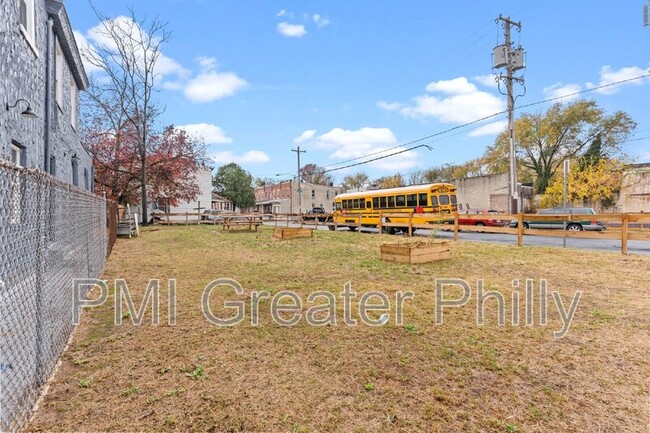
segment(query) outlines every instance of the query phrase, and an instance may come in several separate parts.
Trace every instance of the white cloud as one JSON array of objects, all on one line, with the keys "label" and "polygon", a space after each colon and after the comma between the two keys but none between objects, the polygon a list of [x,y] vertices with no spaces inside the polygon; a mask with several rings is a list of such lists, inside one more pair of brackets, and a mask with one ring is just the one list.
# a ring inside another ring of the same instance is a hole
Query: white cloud
[{"label": "white cloud", "polygon": [[[126,16],[119,16],[99,23],[87,31],[87,38],[79,32],[75,31],[75,37],[82,53],[97,54],[97,47],[118,54],[118,47],[114,39],[115,35],[124,39],[133,39],[131,43],[136,57],[139,61],[143,61],[145,54],[153,54],[144,50],[151,41],[155,45],[156,41],[132,19]],[[173,76],[182,80],[186,79],[191,75],[191,71],[185,68],[177,61],[167,56],[161,51],[158,56],[155,66],[154,74],[160,75],[163,80],[168,79]],[[96,72],[101,70],[84,59],[84,66],[88,72]],[[174,86],[174,82],[168,85],[164,82],[162,87]]]},{"label": "white cloud", "polygon": [[495,76],[493,75],[478,75],[480,76],[475,76],[474,75],[473,80],[483,85],[484,86],[495,89],[498,89],[498,83]]},{"label": "white cloud", "polygon": [[583,88],[578,84],[564,84],[559,82],[550,86],[543,88],[543,92],[546,98],[554,98],[565,97],[564,100],[566,101],[574,99],[579,95],[575,95],[568,97],[568,95],[579,92]]},{"label": "white cloud", "polygon": [[300,144],[314,138],[317,131],[315,130],[306,130],[298,137],[297,137],[293,140],[295,144]]},{"label": "white cloud", "polygon": [[259,165],[264,164],[270,161],[270,157],[265,152],[256,150],[252,150],[241,154],[236,154],[230,151],[218,152],[209,156],[216,164],[225,164],[233,162],[244,165]]},{"label": "white cloud", "polygon": [[85,36],[79,31],[75,30],[73,33],[76,41],[77,46],[81,55],[82,62],[85,70],[88,74],[90,74],[101,71],[101,68],[94,65],[87,60],[88,55],[92,56],[96,56],[96,49],[90,44]]},{"label": "white cloud", "polygon": [[[387,151],[387,149],[396,147],[398,143],[396,137],[389,128],[377,128],[366,127],[356,130],[345,130],[341,128],[335,128],[328,132],[319,136],[315,136],[315,131],[306,131],[295,140],[310,136],[311,139],[305,140],[311,148],[320,150],[329,151],[331,159],[341,161],[373,154],[370,159],[397,152],[405,148],[399,147]],[[369,164],[377,169],[390,170],[402,170],[414,167],[418,164],[418,152],[411,151],[373,162]]]},{"label": "white cloud", "polygon": [[304,36],[307,32],[304,25],[296,24],[291,24],[286,22],[282,22],[277,24],[277,28],[278,32],[287,37],[300,37]]},{"label": "white cloud", "polygon": [[378,103],[377,101],[377,106],[385,110],[390,111],[398,111],[405,106],[404,105],[404,104],[396,102],[390,103],[388,103],[384,101],[379,101]]},{"label": "white cloud", "polygon": [[[648,69],[634,66],[630,67],[624,67],[618,70],[612,70],[611,65],[604,65],[600,71],[600,79],[599,84],[587,83],[587,88],[592,88],[598,86],[608,85],[620,81],[638,77],[644,75],[648,76]],[[647,77],[638,80],[597,90],[600,94],[615,94],[623,85],[637,85],[646,84],[650,81]]]},{"label": "white cloud", "polygon": [[507,121],[496,121],[498,122],[493,122],[479,127],[473,130],[467,134],[471,137],[474,137],[488,135],[497,135],[501,133],[506,129],[507,125]]},{"label": "white cloud", "polygon": [[315,24],[319,27],[324,27],[330,24],[329,18],[323,17],[319,14],[315,14],[311,16]]},{"label": "white cloud", "polygon": [[231,144],[233,140],[225,134],[225,132],[219,127],[215,125],[206,123],[197,123],[199,124],[178,125],[177,128],[186,131],[187,134],[191,136],[201,138],[207,144]]},{"label": "white cloud", "polygon": [[191,101],[201,103],[209,102],[231,96],[240,90],[247,87],[248,83],[234,73],[230,72],[218,72],[216,68],[217,64],[214,58],[201,57],[197,59],[202,68],[201,73],[187,82],[184,91],[185,96]]},{"label": "white cloud", "polygon": [[464,76],[449,80],[442,80],[430,83],[426,86],[427,94],[413,98],[412,104],[379,102],[378,107],[388,110],[397,111],[408,117],[417,118],[431,117],[442,123],[450,123],[461,124],[471,122],[505,110],[505,98],[480,90]]},{"label": "white cloud", "polygon": [[426,91],[432,93],[438,92],[451,95],[460,94],[471,94],[477,92],[476,86],[468,81],[466,77],[461,77],[449,80],[442,80],[429,83],[426,87]]},{"label": "white cloud", "polygon": [[[214,101],[232,95],[249,85],[246,81],[233,72],[221,72],[217,70],[217,60],[211,57],[198,57],[197,61],[201,70],[195,76],[190,69],[183,67],[180,63],[160,52],[155,67],[154,73],[161,76],[161,88],[168,90],[183,90],[186,98],[192,101],[201,103]],[[87,32],[87,38],[79,32],[75,32],[75,37],[81,50],[95,50],[97,46],[114,52],[117,48],[116,42],[107,33],[108,28],[116,28],[123,34],[124,38],[134,38],[136,47],[140,41],[146,45],[150,37],[139,25],[130,18],[125,16],[121,16],[101,22]],[[93,72],[100,70],[84,62],[87,72]],[[135,55],[141,60],[144,56],[144,50],[139,53],[137,49]]]}]

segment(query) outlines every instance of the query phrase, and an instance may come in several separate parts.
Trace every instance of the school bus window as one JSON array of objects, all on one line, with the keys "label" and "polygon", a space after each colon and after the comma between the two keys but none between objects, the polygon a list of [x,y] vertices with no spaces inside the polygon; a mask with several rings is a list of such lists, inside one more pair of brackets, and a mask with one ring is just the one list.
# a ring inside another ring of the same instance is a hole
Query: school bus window
[{"label": "school bus window", "polygon": [[379,198],[380,200],[380,208],[384,208],[388,207],[386,205],[386,197],[381,197]]},{"label": "school bus window", "polygon": [[358,209],[359,207],[359,200],[357,199],[353,199],[353,209]]},{"label": "school bus window", "polygon": [[372,206],[371,201],[367,200],[369,201],[366,201],[366,207],[367,209],[371,209]]},{"label": "school bus window", "polygon": [[377,197],[373,197],[372,202],[373,209],[374,208],[379,208],[379,198]]},{"label": "school bus window", "polygon": [[359,208],[361,209],[365,209],[365,199],[361,198],[360,200],[359,198]]},{"label": "school bus window", "polygon": [[395,203],[394,196],[391,196],[387,197],[387,203],[389,208],[391,208],[395,207]]},{"label": "school bus window", "polygon": [[410,207],[416,207],[417,205],[417,195],[415,194],[411,194],[407,195],[407,206]]},{"label": "school bus window", "polygon": [[423,207],[428,205],[427,202],[427,194],[425,193],[421,193],[423,194],[419,194],[419,200],[418,204]]},{"label": "school bus window", "polygon": [[440,204],[443,205],[448,205],[449,203],[449,196],[447,195],[440,195],[439,198]]},{"label": "school bus window", "polygon": [[452,194],[451,197],[451,201],[452,205],[456,205],[457,203],[457,196]]},{"label": "school bus window", "polygon": [[405,196],[403,195],[399,195],[395,197],[396,203],[395,201],[396,207],[404,207],[405,205]]},{"label": "school bus window", "polygon": [[431,198],[431,202],[432,206],[438,206],[438,200],[437,196],[432,195]]}]

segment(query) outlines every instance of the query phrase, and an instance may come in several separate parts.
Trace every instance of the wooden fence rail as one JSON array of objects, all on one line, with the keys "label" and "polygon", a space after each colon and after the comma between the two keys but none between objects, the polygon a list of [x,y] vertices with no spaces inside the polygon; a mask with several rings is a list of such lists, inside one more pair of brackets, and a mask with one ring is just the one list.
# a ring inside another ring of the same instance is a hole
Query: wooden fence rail
[{"label": "wooden fence rail", "polygon": [[[522,214],[424,214],[372,211],[363,215],[377,220],[376,227],[380,233],[389,228],[402,230],[410,237],[416,229],[441,230],[453,230],[453,239],[458,240],[459,231],[472,232],[484,232],[510,234],[517,236],[517,245],[522,246],[524,235],[569,238],[621,240],[621,254],[627,254],[627,245],[629,240],[642,241],[650,241],[650,214],[644,213],[581,215],[562,214],[554,215]],[[310,215],[306,220],[304,215],[295,213],[279,214],[263,214],[259,213],[245,214],[226,213],[220,214],[211,214],[204,220],[205,214],[186,212],[184,213],[157,213],[154,219],[154,224],[222,224],[234,221],[253,221],[260,224],[272,224],[276,227],[293,225],[306,226],[328,226],[332,231],[344,226],[359,233],[364,226],[361,214],[349,213],[334,219],[332,214],[324,214]],[[539,222],[552,221],[571,223],[583,221],[596,221],[604,223],[608,229],[601,231],[574,231],[551,229],[524,228],[524,222]],[[459,218],[466,220],[499,220],[506,223],[502,226],[459,225]],[[425,218],[433,222],[424,224],[413,222],[414,218]],[[517,227],[512,228],[508,225],[512,221],[517,221]]]}]

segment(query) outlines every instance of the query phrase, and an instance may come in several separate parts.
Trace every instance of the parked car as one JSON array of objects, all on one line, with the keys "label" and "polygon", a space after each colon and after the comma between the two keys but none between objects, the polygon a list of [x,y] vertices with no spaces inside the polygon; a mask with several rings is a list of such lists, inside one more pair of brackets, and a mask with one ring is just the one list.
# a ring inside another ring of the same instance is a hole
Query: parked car
[{"label": "parked car", "polygon": [[303,215],[303,220],[308,221],[312,221],[317,220],[321,222],[324,222],[328,220],[328,217],[322,215],[327,213],[323,207],[313,207]]},{"label": "parked car", "polygon": [[[459,225],[472,225],[482,227],[480,226],[497,227],[502,227],[507,225],[509,221],[493,218],[489,218],[489,215],[499,214],[494,210],[469,210],[459,215]],[[463,218],[463,215],[485,215],[485,218],[475,219],[477,218]]]},{"label": "parked car", "polygon": [[[602,231],[606,229],[602,222],[596,220],[597,213],[593,208],[579,207],[555,207],[538,211],[538,215],[562,215],[566,214],[579,215],[594,215],[593,218],[576,221],[566,221],[566,229],[570,231]],[[523,221],[522,225],[524,229],[563,229],[565,221],[559,220],[531,220],[529,221]],[[518,225],[517,219],[510,222],[510,228],[516,228]]]},{"label": "parked car", "polygon": [[220,210],[214,209],[205,209],[201,216],[201,219],[205,221],[220,221],[224,220],[222,215],[224,212]]}]

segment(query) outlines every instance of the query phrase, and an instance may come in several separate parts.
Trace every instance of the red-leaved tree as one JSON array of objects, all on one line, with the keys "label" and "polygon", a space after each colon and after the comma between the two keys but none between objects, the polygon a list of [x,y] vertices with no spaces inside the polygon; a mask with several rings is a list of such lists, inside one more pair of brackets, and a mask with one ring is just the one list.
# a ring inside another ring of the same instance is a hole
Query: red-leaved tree
[{"label": "red-leaved tree", "polygon": [[[162,132],[152,134],[149,139],[145,166],[147,171],[147,195],[151,200],[167,204],[176,205],[180,201],[189,201],[195,199],[199,192],[198,183],[196,177],[197,171],[206,166],[206,148],[203,142],[189,135],[183,130],[168,126]],[[130,128],[128,122],[118,127],[116,131],[106,131],[103,119],[98,118],[82,130],[83,142],[92,155],[95,172],[95,189],[97,193],[106,193],[107,197],[122,204],[131,203],[140,203],[142,168],[137,133]]]}]

